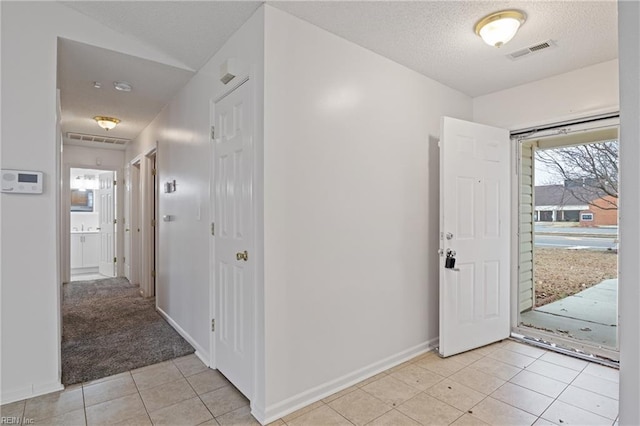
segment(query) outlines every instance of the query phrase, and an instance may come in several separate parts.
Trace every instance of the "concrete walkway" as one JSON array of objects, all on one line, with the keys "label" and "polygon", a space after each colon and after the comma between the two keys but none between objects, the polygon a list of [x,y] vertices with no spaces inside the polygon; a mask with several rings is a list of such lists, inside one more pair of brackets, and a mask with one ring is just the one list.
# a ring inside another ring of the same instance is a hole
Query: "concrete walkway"
[{"label": "concrete walkway", "polygon": [[601,346],[615,349],[617,345],[617,279],[609,279],[576,294],[521,314],[521,323],[526,326],[530,326]]}]

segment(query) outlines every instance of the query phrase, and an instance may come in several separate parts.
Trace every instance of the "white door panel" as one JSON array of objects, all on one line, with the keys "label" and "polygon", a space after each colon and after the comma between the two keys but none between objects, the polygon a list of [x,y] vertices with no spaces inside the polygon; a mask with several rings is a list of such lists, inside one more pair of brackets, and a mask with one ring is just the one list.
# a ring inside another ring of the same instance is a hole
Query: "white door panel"
[{"label": "white door panel", "polygon": [[132,204],[131,200],[132,196],[131,171],[131,166],[127,165],[124,170],[124,218],[123,216],[124,224],[124,276],[132,283],[134,283],[132,275],[131,264],[132,257],[131,248],[131,233],[132,223],[131,219],[132,215]]},{"label": "white door panel", "polygon": [[[440,265],[440,336],[439,351],[442,356],[448,356],[476,348],[508,337],[510,333],[509,315],[510,273],[510,164],[509,131],[451,118],[445,116],[442,121],[440,148],[440,223],[442,255]],[[455,252],[455,268],[445,268],[446,254],[450,250]]]},{"label": "white door panel", "polygon": [[114,189],[114,172],[106,172],[99,175],[99,189],[96,190],[98,205],[98,211],[100,227],[100,254],[99,273],[106,276],[111,277],[115,277],[115,267],[116,265],[114,260],[115,254],[114,244],[115,240]]},{"label": "white door panel", "polygon": [[215,104],[215,128],[216,135],[214,153],[215,185],[215,217],[216,229],[215,242],[216,328],[215,335],[217,368],[242,392],[251,399],[252,391],[253,365],[253,322],[254,272],[252,215],[252,173],[253,167],[252,148],[252,116],[250,83],[246,82]]}]

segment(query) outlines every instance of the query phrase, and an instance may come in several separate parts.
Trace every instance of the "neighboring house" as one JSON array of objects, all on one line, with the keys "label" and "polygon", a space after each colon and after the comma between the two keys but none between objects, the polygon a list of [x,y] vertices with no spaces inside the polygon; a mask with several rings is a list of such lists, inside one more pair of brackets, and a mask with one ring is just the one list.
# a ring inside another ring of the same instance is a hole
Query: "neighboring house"
[{"label": "neighboring house", "polygon": [[618,208],[612,208],[614,200],[612,196],[595,193],[587,189],[574,186],[570,188],[566,185],[556,185],[535,186],[535,202],[534,221],[539,222],[579,222],[581,226],[593,226],[618,225]]}]

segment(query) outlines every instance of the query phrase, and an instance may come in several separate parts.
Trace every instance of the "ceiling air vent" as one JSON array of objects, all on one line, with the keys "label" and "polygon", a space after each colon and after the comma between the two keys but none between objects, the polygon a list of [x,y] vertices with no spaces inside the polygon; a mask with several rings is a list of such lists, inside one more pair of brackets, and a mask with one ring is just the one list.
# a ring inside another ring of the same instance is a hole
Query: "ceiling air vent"
[{"label": "ceiling air vent", "polygon": [[547,40],[547,41],[516,51],[506,55],[509,59],[514,60],[520,59],[526,56],[528,56],[534,53],[537,53],[543,50],[555,47],[557,47],[556,43],[551,40]]},{"label": "ceiling air vent", "polygon": [[115,145],[124,145],[128,143],[130,139],[117,138],[97,135],[84,134],[78,133],[68,132],[67,137],[71,140],[77,141],[94,142],[110,144]]}]

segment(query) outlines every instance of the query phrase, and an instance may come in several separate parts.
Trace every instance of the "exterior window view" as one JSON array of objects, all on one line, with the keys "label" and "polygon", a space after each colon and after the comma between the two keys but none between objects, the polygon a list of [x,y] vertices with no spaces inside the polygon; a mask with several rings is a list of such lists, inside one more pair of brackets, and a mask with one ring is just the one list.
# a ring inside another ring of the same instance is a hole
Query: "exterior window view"
[{"label": "exterior window view", "polygon": [[526,280],[531,287],[530,297],[521,308],[521,324],[563,338],[574,339],[587,345],[615,350],[617,346],[618,188],[618,140],[542,149],[530,146],[523,150],[531,154],[533,191],[532,223],[533,241],[531,255],[526,261],[532,269]]}]

